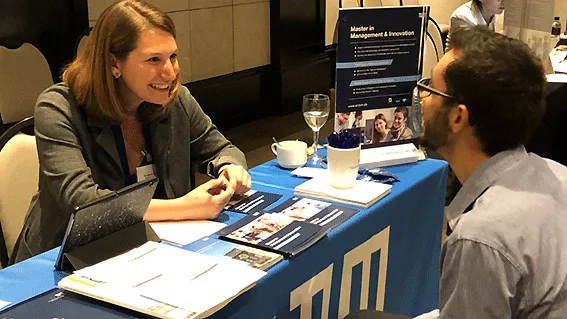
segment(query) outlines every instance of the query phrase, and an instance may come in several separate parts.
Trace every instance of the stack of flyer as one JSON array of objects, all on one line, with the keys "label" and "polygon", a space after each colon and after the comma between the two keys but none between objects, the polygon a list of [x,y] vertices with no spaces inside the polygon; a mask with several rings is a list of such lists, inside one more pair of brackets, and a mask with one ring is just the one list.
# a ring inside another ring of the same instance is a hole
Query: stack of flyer
[{"label": "stack of flyer", "polygon": [[359,164],[361,168],[372,168],[389,166],[416,162],[419,160],[425,159],[425,154],[412,143],[405,143],[396,145],[368,148],[361,150],[360,158],[360,162]]},{"label": "stack of flyer", "polygon": [[78,270],[58,283],[60,288],[130,309],[159,318],[178,319],[195,319],[207,317],[236,297],[254,286],[257,281],[265,275],[264,271],[250,267],[246,263],[226,258],[207,256],[168,245],[149,241],[137,248],[89,267]]},{"label": "stack of flyer", "polygon": [[330,185],[328,181],[328,176],[320,176],[311,179],[295,187],[295,195],[318,198],[362,207],[367,208],[372,205],[385,196],[390,193],[392,185],[374,182],[357,180],[352,188],[344,189],[339,189]]},{"label": "stack of flyer", "polygon": [[293,197],[269,211],[264,211],[251,214],[218,232],[219,238],[239,244],[245,245],[280,254],[287,258],[293,258],[325,236],[331,230],[344,222],[357,213],[357,209],[343,207],[319,200],[299,197]]}]

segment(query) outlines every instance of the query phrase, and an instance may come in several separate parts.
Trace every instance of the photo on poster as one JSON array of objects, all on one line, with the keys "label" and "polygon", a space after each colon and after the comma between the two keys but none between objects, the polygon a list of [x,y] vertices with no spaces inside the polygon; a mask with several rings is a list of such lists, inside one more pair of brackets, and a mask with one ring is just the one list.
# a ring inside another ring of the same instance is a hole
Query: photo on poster
[{"label": "photo on poster", "polygon": [[337,114],[335,119],[338,123],[340,117],[344,117],[346,124],[343,129],[347,129],[351,131],[355,130],[361,134],[361,143],[364,145],[374,145],[386,142],[393,142],[416,139],[421,133],[421,118],[419,114],[415,114],[414,108],[407,106],[394,107],[368,110]]}]

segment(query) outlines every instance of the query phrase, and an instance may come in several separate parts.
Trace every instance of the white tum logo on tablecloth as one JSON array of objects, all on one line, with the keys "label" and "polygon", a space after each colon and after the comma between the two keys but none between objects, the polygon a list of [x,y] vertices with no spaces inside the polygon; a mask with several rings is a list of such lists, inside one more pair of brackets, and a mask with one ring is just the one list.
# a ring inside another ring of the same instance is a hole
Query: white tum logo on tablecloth
[{"label": "white tum logo on tablecloth", "polygon": [[[342,273],[338,314],[338,318],[343,318],[349,313],[350,307],[350,299],[352,279],[352,269],[362,263],[362,269],[360,299],[359,309],[364,309],[368,308],[371,259],[372,254],[380,251],[380,256],[378,274],[378,283],[376,289],[377,293],[376,298],[376,310],[383,310],[387,268],[390,226],[389,226],[362,244],[353,249],[344,255],[343,269]],[[329,311],[332,276],[333,264],[330,264],[328,267],[313,277],[291,292],[290,297],[290,312],[300,305],[300,319],[311,319],[312,309],[312,299],[319,291],[323,291],[321,315],[321,319],[327,319]]]}]

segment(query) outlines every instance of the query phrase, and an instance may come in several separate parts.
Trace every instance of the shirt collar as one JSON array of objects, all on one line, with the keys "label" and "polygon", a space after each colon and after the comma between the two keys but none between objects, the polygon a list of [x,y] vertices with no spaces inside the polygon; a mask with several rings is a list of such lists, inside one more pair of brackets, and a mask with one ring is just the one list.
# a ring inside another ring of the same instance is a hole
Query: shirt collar
[{"label": "shirt collar", "polygon": [[488,187],[492,186],[495,181],[508,169],[521,161],[528,156],[524,146],[521,145],[514,149],[503,151],[491,157],[480,165],[471,175],[464,184],[451,203],[447,208],[445,213],[451,229],[454,229],[463,213],[467,207],[477,200]]},{"label": "shirt collar", "polygon": [[481,8],[477,5],[475,1],[472,1],[472,5],[473,13],[479,25],[485,25],[494,30],[494,27],[495,15],[493,15],[490,21],[485,21],[482,12]]}]

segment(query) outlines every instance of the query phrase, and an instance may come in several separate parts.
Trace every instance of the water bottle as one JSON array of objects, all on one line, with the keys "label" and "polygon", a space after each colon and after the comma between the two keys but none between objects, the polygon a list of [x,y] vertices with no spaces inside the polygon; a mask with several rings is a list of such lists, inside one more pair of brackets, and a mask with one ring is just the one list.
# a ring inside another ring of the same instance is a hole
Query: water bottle
[{"label": "water bottle", "polygon": [[561,26],[560,17],[554,17],[554,22],[553,20],[551,34],[554,36],[559,36],[561,33]]}]

